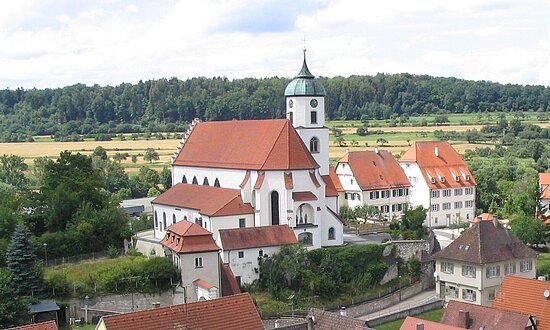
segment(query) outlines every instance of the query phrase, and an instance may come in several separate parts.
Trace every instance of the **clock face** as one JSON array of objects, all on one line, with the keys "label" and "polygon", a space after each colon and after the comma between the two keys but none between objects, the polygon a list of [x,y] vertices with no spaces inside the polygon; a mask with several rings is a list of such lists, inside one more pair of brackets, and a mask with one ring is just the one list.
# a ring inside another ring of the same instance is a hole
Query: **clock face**
[{"label": "clock face", "polygon": [[318,103],[319,102],[315,99],[312,99],[310,102],[310,106],[314,108],[317,107]]},{"label": "clock face", "polygon": [[288,101],[290,102],[288,103],[290,108],[294,107],[293,106],[293,100],[292,99]]}]

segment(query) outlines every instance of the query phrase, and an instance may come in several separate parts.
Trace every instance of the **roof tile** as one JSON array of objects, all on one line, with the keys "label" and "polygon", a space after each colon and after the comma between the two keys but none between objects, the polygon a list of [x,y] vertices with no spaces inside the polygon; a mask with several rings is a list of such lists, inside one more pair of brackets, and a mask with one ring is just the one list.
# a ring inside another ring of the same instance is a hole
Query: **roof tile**
[{"label": "roof tile", "polygon": [[459,327],[462,326],[460,315],[460,311],[466,311],[469,315],[469,319],[467,328],[472,329],[481,329],[486,327],[489,325],[495,329],[525,329],[525,328],[529,321],[529,314],[505,311],[494,308],[451,300],[448,304],[446,309],[440,322],[444,324],[451,325]]},{"label": "roof tile", "polygon": [[411,316],[407,316],[400,328],[400,330],[417,330],[417,324],[423,324],[423,330],[454,330],[465,329],[463,328],[454,326],[440,323],[432,321],[416,318]]},{"label": "roof tile", "polygon": [[57,330],[58,328],[56,323],[53,319],[49,321],[43,322],[27,325],[6,329],[7,330]]},{"label": "roof tile", "polygon": [[220,249],[216,244],[211,233],[197,224],[183,220],[167,227],[167,233],[160,243],[165,247],[177,253],[189,253],[202,252],[219,251]]},{"label": "roof tile", "polygon": [[275,246],[291,244],[297,244],[298,242],[294,231],[287,225],[278,225],[274,226],[250,227],[245,228],[221,229],[219,231],[220,240],[224,250],[231,250],[253,248],[258,247]]}]

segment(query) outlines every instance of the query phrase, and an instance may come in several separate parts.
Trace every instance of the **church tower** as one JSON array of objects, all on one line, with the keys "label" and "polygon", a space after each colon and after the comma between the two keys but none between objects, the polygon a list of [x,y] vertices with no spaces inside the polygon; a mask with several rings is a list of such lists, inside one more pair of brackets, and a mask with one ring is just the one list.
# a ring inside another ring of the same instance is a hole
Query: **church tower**
[{"label": "church tower", "polygon": [[286,117],[293,125],[318,164],[320,165],[320,175],[329,175],[329,130],[325,125],[325,99],[326,91],[320,82],[311,73],[308,68],[306,61],[306,52],[304,48],[304,58],[302,67],[299,73],[287,86],[285,90],[286,110]]}]

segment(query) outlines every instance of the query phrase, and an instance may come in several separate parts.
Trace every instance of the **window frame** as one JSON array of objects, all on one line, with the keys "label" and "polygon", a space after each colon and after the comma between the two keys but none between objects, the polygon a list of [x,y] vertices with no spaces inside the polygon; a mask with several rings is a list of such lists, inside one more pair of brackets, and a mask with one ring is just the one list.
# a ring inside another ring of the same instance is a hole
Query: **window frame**
[{"label": "window frame", "polygon": [[194,260],[195,264],[195,268],[204,268],[203,263],[203,258],[201,257],[195,257]]}]

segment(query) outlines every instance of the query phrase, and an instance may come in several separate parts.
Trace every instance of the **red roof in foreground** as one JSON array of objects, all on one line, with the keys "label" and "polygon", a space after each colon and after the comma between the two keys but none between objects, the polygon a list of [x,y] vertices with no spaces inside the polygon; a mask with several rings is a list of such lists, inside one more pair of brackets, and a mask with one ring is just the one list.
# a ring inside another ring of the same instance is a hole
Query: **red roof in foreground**
[{"label": "red roof in foreground", "polygon": [[362,190],[370,190],[394,188],[406,187],[410,187],[411,185],[403,170],[399,164],[389,151],[381,150],[377,152],[373,151],[349,152],[338,162],[348,163],[358,183]]},{"label": "red roof in foreground", "polygon": [[542,281],[534,279],[529,279],[511,276],[505,276],[503,281],[492,305],[493,308],[523,313],[531,315],[535,315],[538,323],[537,330],[550,330],[550,298],[544,298],[544,290],[550,290],[550,281]]},{"label": "red roof in foreground", "polygon": [[232,270],[228,264],[222,264],[221,269],[222,270],[221,275],[221,282],[222,296],[228,296],[237,294],[241,293],[240,287],[238,283]]},{"label": "red roof in foreground", "polygon": [[249,294],[244,293],[211,300],[202,301],[148,310],[117,315],[104,316],[102,320],[107,330],[165,330],[184,329],[238,330],[263,330],[264,326]]},{"label": "red roof in foreground", "polygon": [[[446,141],[415,141],[400,159],[400,162],[412,162],[417,163],[420,168],[424,178],[430,189],[440,189],[466,187],[475,186],[476,182],[466,164],[463,160],[458,152]],[[459,181],[455,180],[458,176]],[[434,178],[435,183],[431,182]],[[438,154],[436,156],[436,149]]]},{"label": "red roof in foreground", "polygon": [[488,213],[483,213],[471,219],[471,222],[487,221],[491,221],[495,219],[495,218],[492,214]]},{"label": "red roof in foreground", "polygon": [[426,320],[421,319],[409,316],[408,315],[399,330],[417,330],[417,324],[423,324],[423,330],[454,330],[465,329],[463,328],[453,326]]},{"label": "red roof in foreground", "polygon": [[221,242],[224,250],[229,250],[253,248],[258,247],[275,246],[291,244],[297,244],[298,241],[294,232],[288,225],[277,225],[275,226],[249,227],[245,228],[225,229],[220,229],[219,232]]},{"label": "red roof in foreground", "polygon": [[248,203],[243,203],[239,189],[232,189],[206,186],[191,184],[178,183],[153,200],[152,203],[198,210],[201,214],[215,217],[220,216],[243,214],[253,214],[253,207]]},{"label": "red roof in foreground", "polygon": [[167,228],[167,233],[160,243],[165,247],[177,253],[187,253],[204,252],[217,251],[221,249],[216,244],[212,236],[212,233],[203,228],[197,224],[182,220],[168,227]]},{"label": "red roof in foreground", "polygon": [[271,120],[253,120],[233,121],[201,122],[196,125],[174,162],[175,165],[217,168],[248,169],[255,170],[281,170],[314,169],[319,167],[293,126],[285,119],[273,119]]},{"label": "red roof in foreground", "polygon": [[[525,329],[527,324],[530,322],[529,318],[529,314],[506,311],[494,308],[467,303],[451,300],[444,311],[443,317],[440,322],[444,324],[468,328],[469,329],[481,329],[490,326],[495,329]],[[461,319],[460,311],[468,312],[468,322],[467,326],[463,323],[466,319]]]},{"label": "red roof in foreground", "polygon": [[539,184],[541,187],[541,198],[546,199],[550,199],[550,173],[539,173]]},{"label": "red roof in foreground", "polygon": [[8,330],[57,330],[58,328],[56,322],[53,320],[44,322],[21,326],[13,328],[5,329]]}]

